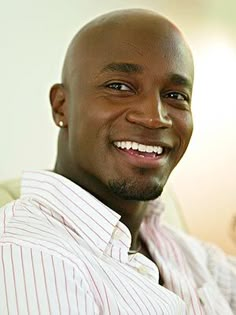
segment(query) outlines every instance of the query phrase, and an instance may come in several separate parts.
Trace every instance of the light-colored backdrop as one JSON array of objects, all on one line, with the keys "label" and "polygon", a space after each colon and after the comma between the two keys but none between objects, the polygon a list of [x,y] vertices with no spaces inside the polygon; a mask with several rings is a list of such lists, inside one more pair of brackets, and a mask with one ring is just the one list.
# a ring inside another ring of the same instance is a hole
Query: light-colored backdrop
[{"label": "light-colored backdrop", "polygon": [[236,111],[235,81],[236,71],[236,0],[190,0],[173,1],[159,0],[118,0],[114,1],[96,0],[41,0],[1,1],[0,18],[1,23],[0,32],[1,45],[0,52],[0,83],[1,90],[0,113],[0,179],[19,176],[22,169],[51,168],[55,158],[57,129],[52,122],[48,97],[48,92],[51,85],[60,80],[60,70],[67,45],[78,28],[95,16],[114,9],[132,7],[140,7],[154,9],[172,19],[184,32],[192,47],[195,58],[196,76],[193,105],[193,111],[195,119],[195,130],[191,144],[186,155],[171,177],[171,181],[182,206],[187,224],[194,235],[206,240],[213,241],[231,253],[235,253],[235,245],[230,241],[229,234],[230,219],[236,211],[236,193],[235,189],[236,173],[236,143],[235,139]]}]

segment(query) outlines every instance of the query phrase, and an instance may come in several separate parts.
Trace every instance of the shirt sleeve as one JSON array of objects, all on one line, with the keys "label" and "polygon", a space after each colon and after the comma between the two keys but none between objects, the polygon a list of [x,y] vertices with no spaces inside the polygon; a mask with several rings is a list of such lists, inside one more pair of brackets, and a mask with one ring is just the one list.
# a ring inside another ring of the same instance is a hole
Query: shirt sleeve
[{"label": "shirt sleeve", "polygon": [[41,314],[45,315],[50,314],[64,314],[95,315],[99,314],[99,309],[83,277],[76,266],[63,259],[38,250],[13,244],[1,244],[0,249],[0,314],[4,315],[6,314],[13,315],[17,314],[22,315],[29,314]]},{"label": "shirt sleeve", "polygon": [[202,243],[206,253],[208,268],[210,272],[214,278],[223,295],[224,295],[228,302],[234,314],[236,314],[236,257],[231,257],[226,255],[222,250],[215,246],[210,244]]}]

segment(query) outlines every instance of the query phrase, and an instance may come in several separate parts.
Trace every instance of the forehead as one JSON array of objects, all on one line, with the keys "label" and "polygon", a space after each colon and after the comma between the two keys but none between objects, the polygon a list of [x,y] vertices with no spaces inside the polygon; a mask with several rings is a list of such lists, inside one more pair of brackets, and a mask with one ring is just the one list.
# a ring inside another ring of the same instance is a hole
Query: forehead
[{"label": "forehead", "polygon": [[193,65],[191,52],[179,32],[173,26],[168,24],[161,27],[158,25],[152,24],[142,25],[133,23],[129,25],[113,25],[109,27],[98,27],[92,31],[91,30],[82,36],[75,50],[73,65],[77,70],[95,75],[100,73],[107,65],[117,63],[137,64],[145,71],[162,74],[169,72],[182,75],[191,79],[193,76]]}]

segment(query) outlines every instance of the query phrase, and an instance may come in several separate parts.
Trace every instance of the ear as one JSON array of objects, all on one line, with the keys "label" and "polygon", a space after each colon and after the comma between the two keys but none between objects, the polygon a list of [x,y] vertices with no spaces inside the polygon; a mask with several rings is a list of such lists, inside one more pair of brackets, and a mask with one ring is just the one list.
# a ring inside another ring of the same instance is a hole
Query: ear
[{"label": "ear", "polygon": [[54,121],[57,126],[63,127],[67,127],[68,123],[67,98],[66,91],[64,86],[61,84],[54,84],[50,90],[50,101],[52,109],[52,113]]}]

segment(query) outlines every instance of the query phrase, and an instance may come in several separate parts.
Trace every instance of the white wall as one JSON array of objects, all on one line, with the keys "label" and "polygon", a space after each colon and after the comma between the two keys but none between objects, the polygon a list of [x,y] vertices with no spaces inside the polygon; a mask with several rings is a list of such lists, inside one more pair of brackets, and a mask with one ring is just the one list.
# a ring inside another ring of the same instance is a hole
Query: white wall
[{"label": "white wall", "polygon": [[236,113],[235,81],[236,65],[235,21],[236,4],[234,0],[217,1],[211,0],[173,1],[157,0],[150,1],[127,0],[105,1],[89,0],[85,1],[63,0],[25,0],[4,2],[0,0],[0,19],[1,23],[0,32],[1,45],[0,52],[1,85],[0,120],[0,179],[19,176],[22,169],[51,168],[55,158],[57,129],[52,122],[48,97],[48,92],[51,85],[60,80],[60,70],[67,45],[78,28],[94,16],[117,8],[144,7],[156,10],[174,20],[186,35],[193,49],[196,62],[196,80],[193,105],[195,120],[195,130],[191,145],[184,159],[173,174],[171,181],[180,199],[187,223],[194,234],[204,239],[213,240],[230,252],[235,250],[227,235],[227,230],[232,213],[236,211],[236,195],[235,190],[236,170],[236,156],[235,135]]}]

